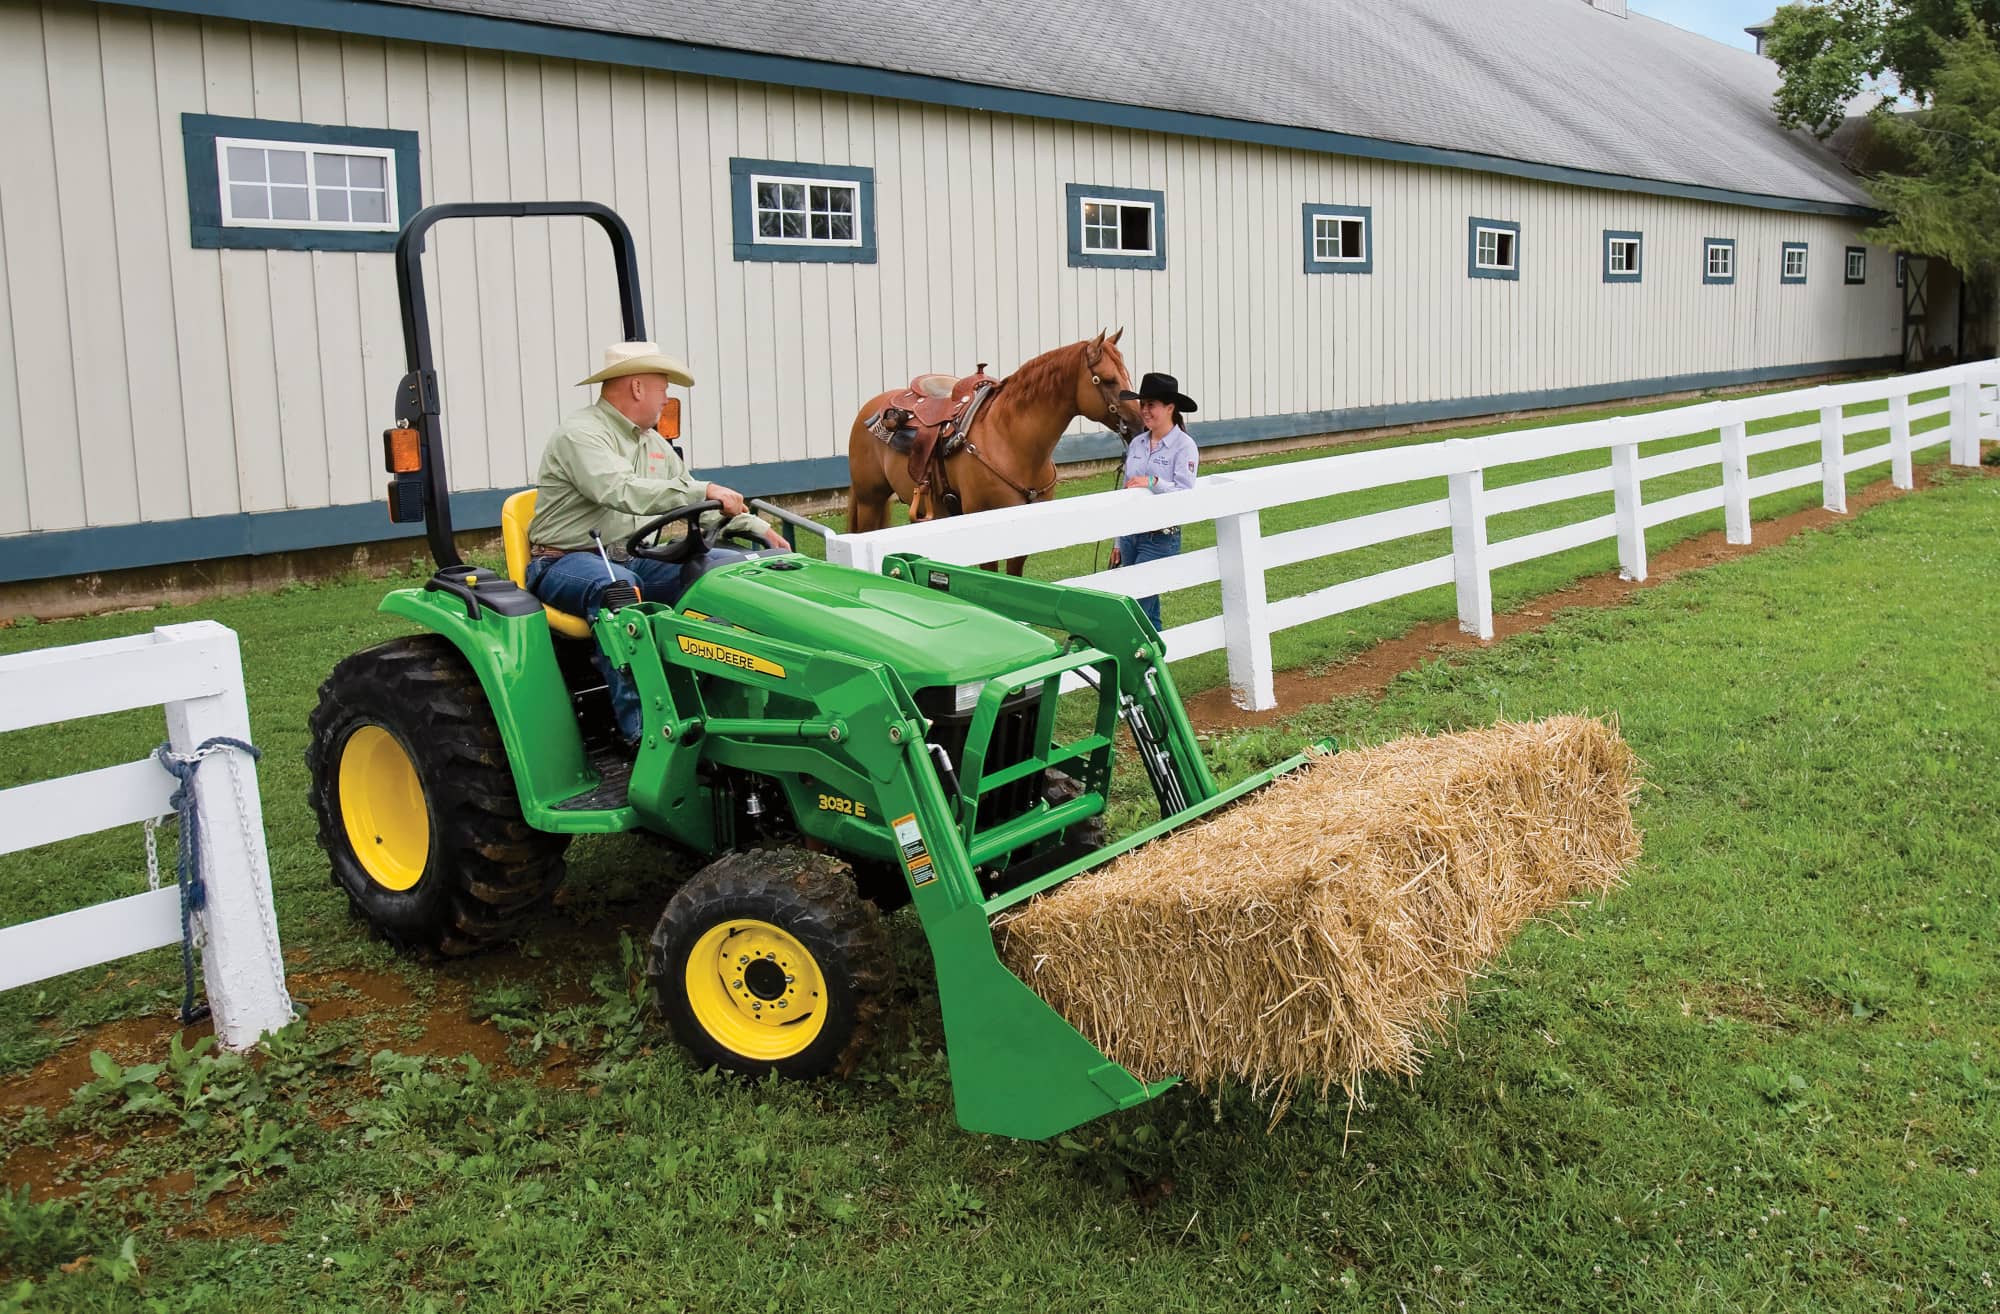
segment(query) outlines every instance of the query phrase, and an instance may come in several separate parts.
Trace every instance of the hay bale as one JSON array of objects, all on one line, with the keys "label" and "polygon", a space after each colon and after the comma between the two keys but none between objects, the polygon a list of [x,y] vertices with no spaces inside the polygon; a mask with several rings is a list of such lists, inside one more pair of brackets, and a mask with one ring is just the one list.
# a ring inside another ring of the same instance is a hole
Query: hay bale
[{"label": "hay bale", "polygon": [[1372,748],[1326,755],[1221,813],[1163,837],[995,919],[1002,960],[1107,1055],[1148,1081],[1177,1073],[1208,1089],[1230,1078],[1276,1096],[1280,1109],[1297,1088],[1357,1090],[1365,1072],[1412,1075],[1473,978],[1527,922],[1578,896],[1611,889],[1640,848],[1629,805],[1637,786],[1634,757],[1613,727],[1593,718],[1565,717],[1428,738],[1411,737]]}]

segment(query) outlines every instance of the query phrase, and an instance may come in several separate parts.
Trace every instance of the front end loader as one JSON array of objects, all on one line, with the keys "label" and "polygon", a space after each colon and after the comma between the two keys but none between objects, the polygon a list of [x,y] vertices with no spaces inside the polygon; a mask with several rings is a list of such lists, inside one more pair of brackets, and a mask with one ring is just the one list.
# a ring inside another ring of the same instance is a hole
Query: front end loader
[{"label": "front end loader", "polygon": [[[575,619],[550,612],[514,579],[465,565],[454,549],[418,256],[424,231],[443,217],[584,214],[611,235],[629,338],[644,337],[630,235],[611,210],[585,203],[435,205],[413,217],[398,246],[408,365],[388,443],[392,514],[424,520],[439,569],[422,587],[393,590],[381,606],[422,631],[345,658],[323,685],[307,754],[320,841],[353,905],[390,941],[417,951],[465,953],[510,935],[561,880],[570,836],[648,830],[707,862],[668,899],[650,943],[648,972],[664,1019],[698,1061],[742,1073],[810,1077],[849,1069],[867,1045],[894,978],[881,914],[913,904],[930,946],[959,1122],[969,1129],[1038,1140],[1155,1096],[1173,1082],[1144,1083],[1099,1051],[999,960],[990,924],[994,915],[1267,783],[1303,757],[1221,791],[1205,766],[1153,629],[1130,599],[902,555],[875,575],[793,553],[719,554],[698,519],[713,503],[680,509],[640,531],[629,550],[678,556],[692,582],[675,602],[617,599],[578,638]],[[1162,820],[1114,844],[1103,843],[1103,817],[1122,726],[1157,797]],[[643,705],[644,735],[635,753],[613,734],[607,696],[590,660],[592,643],[633,679]],[[665,546],[648,537],[676,519],[689,531]],[[1066,681],[1081,691],[1080,708],[1062,702]]]}]

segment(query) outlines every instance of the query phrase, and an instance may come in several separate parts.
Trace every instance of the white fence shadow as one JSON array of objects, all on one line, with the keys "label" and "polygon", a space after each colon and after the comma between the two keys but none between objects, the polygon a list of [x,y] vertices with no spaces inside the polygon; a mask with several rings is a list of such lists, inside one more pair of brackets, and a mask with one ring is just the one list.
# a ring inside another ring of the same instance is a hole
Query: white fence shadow
[{"label": "white fence shadow", "polygon": [[[1174,660],[1225,649],[1234,700],[1257,711],[1274,707],[1271,634],[1445,584],[1455,585],[1461,629],[1485,639],[1493,636],[1492,572],[1603,540],[1616,540],[1624,577],[1646,578],[1646,528],[1720,507],[1730,543],[1751,543],[1750,505],[1757,497],[1818,483],[1826,509],[1845,513],[1847,475],[1887,463],[1896,487],[1912,487],[1912,453],[1948,442],[1952,464],[1977,465],[1980,439],[1994,437],[2000,362],[1982,361],[1921,373],[1710,402],[1648,414],[1337,455],[1203,477],[1193,490],[1168,494],[1123,490],[828,538],[828,559],[878,572],[887,555],[904,551],[964,565],[986,562],[1177,525],[1214,521],[1217,546],[1141,565],[1063,581],[1136,598],[1220,581],[1222,614],[1169,629],[1162,636]],[[1448,528],[1451,553],[1274,602],[1267,599],[1266,573],[1275,569]],[[1441,476],[1448,481],[1446,498],[1267,536],[1259,523],[1263,510]],[[1488,540],[1492,516],[1612,492],[1614,511],[1497,543]],[[1608,450],[1610,466],[1488,490],[1485,473],[1501,466]],[[1719,485],[1650,503],[1644,499],[1645,480],[1719,466]],[[1805,444],[1818,444],[1817,460],[1752,479],[1749,458]],[[1640,444],[1719,430],[1717,441],[1642,458]],[[1750,436],[1750,423],[1815,410],[1816,420]],[[1889,441],[1863,451],[1845,451],[1848,434],[1886,429]],[[1845,406],[1886,400],[1887,414],[1845,415]],[[1912,435],[1912,424],[1948,413],[1949,423]],[[1911,395],[1942,388],[1947,396],[1912,405]]]}]

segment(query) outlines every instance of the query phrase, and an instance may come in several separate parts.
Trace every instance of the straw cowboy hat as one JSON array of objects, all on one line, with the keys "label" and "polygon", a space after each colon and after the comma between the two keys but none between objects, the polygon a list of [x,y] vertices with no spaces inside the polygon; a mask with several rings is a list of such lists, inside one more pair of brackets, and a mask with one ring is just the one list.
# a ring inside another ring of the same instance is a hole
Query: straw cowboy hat
[{"label": "straw cowboy hat", "polygon": [[663,354],[657,343],[648,341],[627,341],[613,344],[605,349],[603,368],[579,382],[578,386],[600,383],[616,378],[642,374],[664,374],[671,383],[692,387],[695,381],[687,366],[676,358]]},{"label": "straw cowboy hat", "polygon": [[1196,403],[1180,391],[1177,377],[1168,374],[1148,372],[1144,375],[1138,392],[1124,390],[1119,393],[1120,400],[1132,401],[1143,400],[1154,400],[1172,404],[1180,414],[1194,413],[1197,409]]}]

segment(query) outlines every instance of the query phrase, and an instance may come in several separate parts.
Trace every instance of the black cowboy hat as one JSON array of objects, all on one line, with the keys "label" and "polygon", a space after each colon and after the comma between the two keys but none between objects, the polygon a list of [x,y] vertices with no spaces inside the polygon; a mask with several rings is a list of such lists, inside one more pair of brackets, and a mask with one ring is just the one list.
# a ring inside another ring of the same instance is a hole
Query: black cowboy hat
[{"label": "black cowboy hat", "polygon": [[1148,372],[1143,376],[1140,388],[1137,392],[1127,390],[1119,392],[1119,399],[1128,401],[1153,400],[1172,404],[1180,414],[1195,413],[1198,408],[1194,401],[1179,391],[1178,380],[1172,375]]}]

